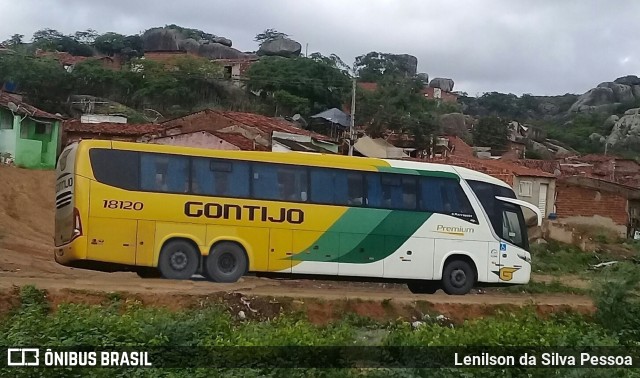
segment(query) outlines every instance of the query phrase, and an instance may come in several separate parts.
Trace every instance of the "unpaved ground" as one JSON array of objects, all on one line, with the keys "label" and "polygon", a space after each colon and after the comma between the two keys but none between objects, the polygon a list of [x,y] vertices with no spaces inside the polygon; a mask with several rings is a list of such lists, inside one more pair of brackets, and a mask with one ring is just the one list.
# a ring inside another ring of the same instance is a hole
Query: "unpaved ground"
[{"label": "unpaved ground", "polygon": [[78,300],[82,297],[91,303],[92,292],[120,292],[145,297],[149,303],[177,304],[200,300],[204,297],[227,295],[234,293],[263,298],[285,298],[322,303],[310,310],[312,316],[329,318],[336,311],[346,310],[345,303],[356,301],[364,304],[354,310],[364,316],[369,311],[373,315],[382,311],[381,303],[415,307],[416,303],[427,303],[435,310],[461,318],[478,316],[492,312],[492,307],[517,306],[534,303],[544,312],[567,306],[584,311],[592,311],[592,303],[588,297],[561,294],[555,295],[536,295],[496,293],[488,290],[482,294],[475,293],[464,296],[448,296],[441,292],[431,295],[413,295],[404,285],[386,284],[371,284],[308,280],[278,280],[248,276],[233,284],[217,284],[201,280],[183,281],[171,281],[159,279],[142,279],[132,273],[103,273],[64,267],[55,263],[52,252],[54,219],[54,171],[33,171],[4,166],[0,166],[0,293],[7,304],[13,287],[31,284],[47,290],[58,299],[69,297]]}]

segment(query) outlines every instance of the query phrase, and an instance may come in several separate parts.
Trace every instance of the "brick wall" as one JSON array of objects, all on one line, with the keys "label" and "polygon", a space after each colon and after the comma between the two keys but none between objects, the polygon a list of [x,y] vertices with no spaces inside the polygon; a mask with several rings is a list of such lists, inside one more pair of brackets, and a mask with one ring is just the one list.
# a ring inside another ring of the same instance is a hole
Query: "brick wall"
[{"label": "brick wall", "polygon": [[526,159],[521,159],[513,162],[515,163],[528,168],[537,169],[549,173],[554,174],[556,170],[560,168],[559,162],[552,160],[548,160]]},{"label": "brick wall", "polygon": [[513,187],[513,173],[507,169],[496,167],[479,159],[462,157],[453,155],[446,158],[430,160],[431,162],[436,163],[450,164],[451,165],[459,166],[481,172],[487,174],[505,182],[509,185]]},{"label": "brick wall", "polygon": [[627,201],[624,197],[615,194],[577,186],[564,183],[559,183],[556,189],[557,196],[556,201],[556,211],[558,218],[565,218],[578,216],[589,217],[597,215],[612,219],[617,225],[626,225],[628,220],[627,207]]}]

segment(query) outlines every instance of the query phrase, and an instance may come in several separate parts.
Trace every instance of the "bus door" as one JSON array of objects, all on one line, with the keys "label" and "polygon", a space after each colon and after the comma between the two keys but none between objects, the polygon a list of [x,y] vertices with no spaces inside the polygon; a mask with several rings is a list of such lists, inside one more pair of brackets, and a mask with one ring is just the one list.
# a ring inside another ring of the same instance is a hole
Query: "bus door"
[{"label": "bus door", "polygon": [[292,242],[293,231],[289,229],[270,228],[268,263],[268,271],[272,272],[291,273],[293,249]]},{"label": "bus door", "polygon": [[537,216],[538,225],[541,225],[542,217],[538,208],[524,201],[503,197],[496,197],[501,202],[502,240],[492,243],[491,250],[491,258],[494,262],[495,251],[498,251],[498,264],[499,269],[495,269],[501,282],[508,282],[512,280],[514,275],[523,267],[524,262],[520,256],[520,251],[529,249],[527,226],[520,206],[528,208],[535,212]]},{"label": "bus door", "polygon": [[155,221],[139,220],[137,222],[137,238],[136,255],[135,264],[138,266],[147,266],[149,267],[154,266],[155,231],[156,227]]}]

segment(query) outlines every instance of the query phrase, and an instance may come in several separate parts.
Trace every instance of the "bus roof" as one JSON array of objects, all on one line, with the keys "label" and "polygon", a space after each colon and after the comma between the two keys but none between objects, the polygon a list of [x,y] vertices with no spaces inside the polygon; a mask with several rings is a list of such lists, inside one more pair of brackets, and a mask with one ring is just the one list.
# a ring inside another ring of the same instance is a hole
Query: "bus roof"
[{"label": "bus roof", "polygon": [[305,152],[283,152],[223,150],[180,146],[118,141],[92,140],[82,140],[79,144],[79,148],[83,150],[95,147],[104,148],[108,146],[115,149],[129,150],[217,158],[225,158],[289,164],[303,164],[313,166],[365,170],[370,171],[387,170],[400,171],[404,170],[411,171],[427,171],[446,172],[466,180],[477,180],[505,187],[511,188],[507,183],[484,173],[461,167],[446,164],[422,162],[403,160],[348,156],[342,155]]}]

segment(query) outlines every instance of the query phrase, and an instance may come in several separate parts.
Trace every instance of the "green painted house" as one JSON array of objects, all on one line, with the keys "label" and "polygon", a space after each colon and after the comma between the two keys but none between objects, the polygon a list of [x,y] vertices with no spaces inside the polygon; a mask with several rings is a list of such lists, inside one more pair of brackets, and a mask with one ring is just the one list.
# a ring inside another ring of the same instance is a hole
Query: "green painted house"
[{"label": "green painted house", "polygon": [[0,91],[0,161],[6,163],[12,163],[19,167],[35,169],[54,169],[60,146],[60,138],[62,117],[45,112],[23,102],[20,96],[15,95]]}]

